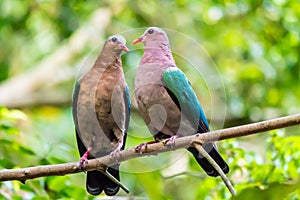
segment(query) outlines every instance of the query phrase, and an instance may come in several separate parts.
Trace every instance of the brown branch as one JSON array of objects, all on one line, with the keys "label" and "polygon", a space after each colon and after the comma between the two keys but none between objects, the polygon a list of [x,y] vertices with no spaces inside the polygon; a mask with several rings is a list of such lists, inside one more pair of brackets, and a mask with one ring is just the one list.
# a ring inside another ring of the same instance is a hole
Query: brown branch
[{"label": "brown branch", "polygon": [[[300,114],[297,114],[289,116],[251,124],[220,130],[214,131],[207,133],[188,136],[179,138],[175,140],[175,144],[172,147],[161,142],[159,143],[152,144],[142,148],[142,154],[136,152],[134,148],[130,148],[123,151],[119,153],[118,160],[119,162],[123,162],[127,160],[139,157],[151,155],[174,150],[187,147],[193,144],[203,144],[209,142],[222,140],[232,138],[240,137],[257,133],[281,128],[295,125],[300,124]],[[48,176],[64,176],[62,175],[77,173],[82,172],[78,166],[78,162],[69,163],[52,165],[39,166],[19,169],[6,169],[0,171],[0,181],[18,180],[24,182],[29,179]],[[89,161],[89,165],[85,167],[87,171],[95,170],[96,169],[101,170],[105,169],[105,166],[111,166],[116,164],[115,159],[111,159],[110,156],[106,156]]]}]

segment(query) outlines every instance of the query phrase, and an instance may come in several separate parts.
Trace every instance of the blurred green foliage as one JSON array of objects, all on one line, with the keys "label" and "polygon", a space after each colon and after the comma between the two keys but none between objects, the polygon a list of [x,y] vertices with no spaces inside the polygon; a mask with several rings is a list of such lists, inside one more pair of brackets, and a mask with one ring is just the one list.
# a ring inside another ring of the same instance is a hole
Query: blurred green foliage
[{"label": "blurred green foliage", "polygon": [[[142,27],[157,26],[178,31],[192,38],[206,50],[222,76],[226,95],[226,127],[258,121],[300,112],[300,28],[300,5],[298,0],[274,0],[244,1],[227,0],[221,1],[198,1],[194,0],[160,1],[127,0],[111,1],[65,1],[3,0],[0,5],[0,83],[33,67],[69,40],[74,32],[85,25],[95,11],[100,8],[107,8],[112,12],[110,24],[105,30],[105,36]],[[237,199],[299,199],[300,144],[299,127],[295,127],[246,138],[226,140],[220,143],[220,151],[231,167],[230,177],[238,193]],[[15,168],[75,161],[79,159],[75,139],[70,106],[60,106],[42,105],[42,106],[10,110],[0,106],[0,168]],[[180,151],[154,157],[131,160],[122,164],[122,181],[131,191],[130,197],[157,199],[230,199],[229,193],[221,180],[205,176],[190,155]],[[61,177],[51,177],[29,180],[25,185],[18,182],[0,182],[0,199],[94,199],[85,192],[85,178],[84,173]],[[127,147],[132,147],[140,143],[151,139],[150,135],[137,113],[133,110]],[[187,68],[180,66],[191,80],[208,116],[212,106],[207,98],[210,94],[205,85],[204,81]],[[124,70],[128,75],[127,80],[132,90],[133,75],[131,71],[140,58],[142,50],[123,55]],[[172,171],[173,156],[178,154],[184,163],[173,173],[169,174],[165,171]],[[88,55],[92,48],[82,49],[82,55]],[[76,80],[72,80],[63,84],[70,88]],[[171,46],[181,45],[175,37]],[[189,54],[196,56],[196,51]],[[126,195],[122,190],[120,196]],[[100,42],[105,38],[98,38]]]}]

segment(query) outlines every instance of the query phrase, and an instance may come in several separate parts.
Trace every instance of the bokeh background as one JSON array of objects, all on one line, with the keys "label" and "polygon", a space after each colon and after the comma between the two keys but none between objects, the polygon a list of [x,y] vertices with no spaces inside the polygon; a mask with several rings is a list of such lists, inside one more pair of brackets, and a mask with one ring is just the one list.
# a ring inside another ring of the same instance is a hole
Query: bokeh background
[{"label": "bokeh background", "polygon": [[[197,94],[212,125],[212,130],[255,122],[292,114],[300,113],[300,5],[298,0],[218,1],[198,1],[194,0],[160,1],[127,0],[103,1],[66,1],[2,0],[0,6],[0,169],[6,169],[78,161],[79,157],[77,150],[71,111],[71,103],[74,84],[82,72],[92,65],[105,39],[112,34],[125,32],[131,52],[122,56],[124,72],[131,91],[133,91],[133,82],[136,68],[142,54],[142,45],[134,48],[129,44],[149,26],[157,26],[186,35],[201,47],[203,51],[196,51],[183,45],[184,41],[175,37],[170,39],[172,47],[180,49],[190,56],[209,61],[207,66],[216,68],[222,81],[222,90],[214,90],[205,79],[205,74],[199,75],[187,66],[178,51],[174,56],[192,83]],[[240,199],[300,199],[300,145],[299,126],[242,138],[226,140],[218,143],[219,150],[231,167],[229,177],[238,193]],[[229,199],[230,195],[221,179],[207,177],[189,154],[183,150],[152,157],[132,160],[122,163],[121,181],[132,191],[129,195],[120,190],[116,199]],[[108,199],[104,196],[92,197],[85,192],[85,175],[82,173],[68,176],[41,178],[27,181],[25,185],[16,181],[0,183],[0,199]],[[133,147],[141,142],[152,140],[134,105],[126,148]],[[216,105],[213,100],[214,95],[222,97],[220,104]],[[215,114],[220,109],[220,117]],[[133,34],[127,34],[134,30]]]}]

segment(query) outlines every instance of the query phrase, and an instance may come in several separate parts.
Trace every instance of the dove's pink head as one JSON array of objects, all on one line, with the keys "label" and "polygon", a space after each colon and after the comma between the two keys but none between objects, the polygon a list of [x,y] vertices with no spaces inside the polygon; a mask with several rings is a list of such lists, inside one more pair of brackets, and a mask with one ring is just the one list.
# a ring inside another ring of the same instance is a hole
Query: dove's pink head
[{"label": "dove's pink head", "polygon": [[155,48],[162,44],[169,47],[169,41],[167,35],[163,29],[156,27],[149,27],[144,33],[142,36],[135,40],[134,40],[132,44],[135,44],[141,42],[145,45],[145,48]]},{"label": "dove's pink head", "polygon": [[141,42],[145,45],[145,50],[140,64],[151,63],[160,63],[166,66],[175,66],[175,63],[171,52],[168,38],[166,33],[163,29],[156,27],[149,27],[144,33],[142,36],[132,42],[132,44],[135,44]]}]

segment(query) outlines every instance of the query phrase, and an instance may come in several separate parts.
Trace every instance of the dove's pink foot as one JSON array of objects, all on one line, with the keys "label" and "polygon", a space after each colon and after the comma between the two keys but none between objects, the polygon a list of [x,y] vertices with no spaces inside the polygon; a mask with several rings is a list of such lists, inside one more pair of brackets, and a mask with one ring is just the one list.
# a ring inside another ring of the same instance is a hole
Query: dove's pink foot
[{"label": "dove's pink foot", "polygon": [[173,136],[171,136],[171,137],[164,140],[163,143],[163,144],[167,145],[165,144],[169,143],[170,147],[173,149],[175,145],[175,139],[179,137],[180,136],[175,135]]},{"label": "dove's pink foot", "polygon": [[153,144],[158,142],[160,141],[151,141],[149,142],[142,143],[137,146],[136,145],[135,151],[140,153],[141,155],[142,153],[142,151],[141,151],[144,146],[147,150],[147,145],[149,144]]},{"label": "dove's pink foot", "polygon": [[88,157],[91,152],[92,148],[91,147],[89,148],[88,149],[80,159],[79,164],[80,169],[85,172],[84,165],[88,165]]}]

